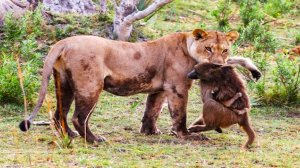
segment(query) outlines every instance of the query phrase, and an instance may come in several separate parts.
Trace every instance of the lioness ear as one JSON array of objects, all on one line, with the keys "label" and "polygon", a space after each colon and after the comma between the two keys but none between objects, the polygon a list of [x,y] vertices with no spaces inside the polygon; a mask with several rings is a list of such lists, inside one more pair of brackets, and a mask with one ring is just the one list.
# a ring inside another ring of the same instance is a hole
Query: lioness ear
[{"label": "lioness ear", "polygon": [[226,37],[230,42],[234,43],[239,37],[239,33],[235,31],[230,31],[232,32],[228,32],[226,35]]},{"label": "lioness ear", "polygon": [[201,29],[195,29],[193,32],[193,36],[194,36],[196,40],[201,39],[207,36],[209,34],[207,32]]}]

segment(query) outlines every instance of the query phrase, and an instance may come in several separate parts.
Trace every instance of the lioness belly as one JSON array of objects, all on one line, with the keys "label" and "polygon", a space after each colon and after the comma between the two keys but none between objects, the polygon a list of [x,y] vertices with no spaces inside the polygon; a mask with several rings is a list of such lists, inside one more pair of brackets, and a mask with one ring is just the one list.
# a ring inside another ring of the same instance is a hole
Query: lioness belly
[{"label": "lioness belly", "polygon": [[122,96],[126,96],[135,94],[140,93],[146,93],[159,91],[162,87],[162,84],[156,75],[156,70],[152,70],[154,71],[146,71],[142,73],[137,74],[136,76],[130,77],[124,78],[126,77],[119,78],[121,77],[109,76],[105,77],[104,82],[104,90],[116,95]]}]

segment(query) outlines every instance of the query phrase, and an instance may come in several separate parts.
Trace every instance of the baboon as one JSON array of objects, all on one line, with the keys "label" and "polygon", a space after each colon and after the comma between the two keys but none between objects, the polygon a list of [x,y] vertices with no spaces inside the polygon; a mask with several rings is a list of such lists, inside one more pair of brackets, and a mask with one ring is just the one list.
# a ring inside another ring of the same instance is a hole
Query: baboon
[{"label": "baboon", "polygon": [[[238,124],[244,129],[248,136],[248,140],[243,147],[249,147],[253,142],[255,138],[255,134],[252,128],[251,129],[248,113],[250,109],[250,105],[249,98],[242,80],[236,72],[235,72],[233,67],[229,65],[220,65],[209,63],[203,63],[195,66],[194,70],[189,73],[188,77],[192,79],[201,79],[200,83],[202,99],[204,104],[203,107],[203,116],[197,119],[189,128],[189,132],[198,132],[211,130],[215,129],[219,132],[223,131],[219,128],[225,128],[231,126],[229,125]],[[241,112],[239,114],[236,112]]]}]

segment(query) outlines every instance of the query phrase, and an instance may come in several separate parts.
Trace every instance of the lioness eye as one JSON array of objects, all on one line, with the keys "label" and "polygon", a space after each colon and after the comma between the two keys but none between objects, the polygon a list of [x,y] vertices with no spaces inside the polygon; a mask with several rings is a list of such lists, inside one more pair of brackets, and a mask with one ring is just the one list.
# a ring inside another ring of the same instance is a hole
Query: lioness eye
[{"label": "lioness eye", "polygon": [[211,47],[205,47],[206,50],[210,52],[212,52],[212,51]]},{"label": "lioness eye", "polygon": [[228,49],[224,49],[223,52],[224,53],[228,52]]}]

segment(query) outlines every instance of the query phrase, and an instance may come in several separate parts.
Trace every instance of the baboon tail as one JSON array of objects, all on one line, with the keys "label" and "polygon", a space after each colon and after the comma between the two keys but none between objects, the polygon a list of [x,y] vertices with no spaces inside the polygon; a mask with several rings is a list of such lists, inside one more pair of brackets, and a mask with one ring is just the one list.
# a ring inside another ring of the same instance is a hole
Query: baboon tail
[{"label": "baboon tail", "polygon": [[36,105],[33,111],[29,117],[28,117],[19,124],[19,128],[24,132],[28,130],[33,120],[36,116],[43,103],[44,100],[47,92],[47,87],[49,82],[50,76],[52,73],[53,67],[56,61],[61,54],[65,47],[65,45],[62,40],[53,46],[46,57],[43,69],[42,76],[41,88],[39,93],[39,97]]}]

